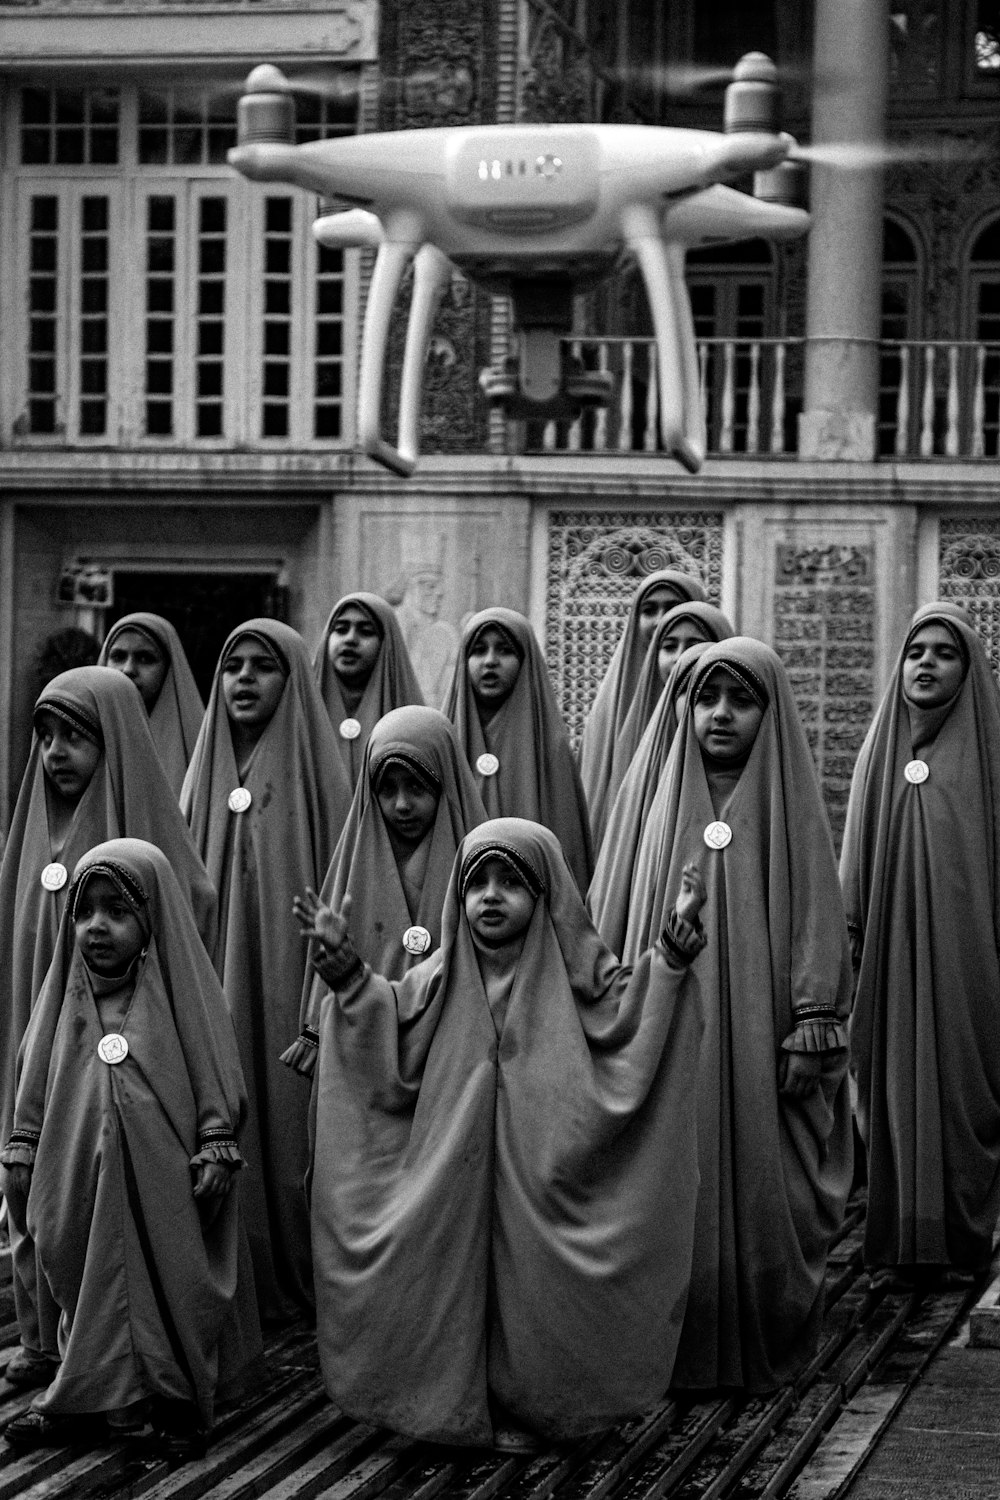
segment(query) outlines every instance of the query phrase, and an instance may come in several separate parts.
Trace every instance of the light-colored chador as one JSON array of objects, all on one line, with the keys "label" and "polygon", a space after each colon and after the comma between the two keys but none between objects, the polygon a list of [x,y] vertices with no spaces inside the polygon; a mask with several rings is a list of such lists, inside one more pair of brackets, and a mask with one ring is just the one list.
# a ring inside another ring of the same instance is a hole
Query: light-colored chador
[{"label": "light-colored chador", "polygon": [[[308,1092],[279,1059],[298,1032],[306,950],[291,919],[293,895],[321,883],[351,804],[348,780],[302,638],[288,626],[270,619],[254,619],[236,628],[223,648],[200,735],[182,793],[182,806],[220,898],[219,969],[236,1028],[250,1105],[241,1148],[248,1164],[244,1189],[246,1218],[262,1315],[280,1319],[312,1304],[308,1217],[303,1184],[308,1164]],[[276,657],[287,675],[278,704],[240,774],[222,684],[222,668],[232,648],[248,638]]]},{"label": "light-colored chador", "polygon": [[[15,809],[0,874],[0,1131],[5,1141],[12,1127],[17,1054],[29,1017],[51,961],[68,891],[68,876],[84,853],[107,838],[127,835],[148,840],[166,852],[208,951],[214,952],[217,929],[217,899],[154,748],[148,717],[137,689],[122,673],[105,666],[88,666],[61,673],[46,686],[35,705],[35,713],[50,712],[101,747],[102,754],[62,836],[55,836],[40,741],[36,734]],[[43,1277],[38,1276],[30,1240],[12,1227],[15,1301],[24,1347],[57,1358],[54,1306]]]},{"label": "light-colored chador", "polygon": [[656,591],[670,597],[670,605],[705,600],[705,590],[698,579],[673,569],[663,569],[650,574],[640,584],[632,598],[625,626],[589,711],[580,744],[580,773],[588,808],[595,850],[599,850],[614,793],[609,794],[618,739],[628,716],[648,652],[640,621],[643,605]]},{"label": "light-colored chador", "polygon": [[153,740],[168,780],[175,793],[179,795],[204,715],[204,707],[177,631],[166,619],[152,613],[138,612],[127,615],[116,621],[104,641],[99,659],[100,665],[106,665],[115,640],[125,631],[136,631],[147,637],[165,659],[167,667],[163,682],[149,717]]},{"label": "light-colored chador", "polygon": [[[685,710],[648,818],[632,887],[625,959],[645,949],[677,894],[683,864],[697,854],[709,895],[703,914],[708,944],[692,965],[707,1019],[698,1062],[700,1187],[690,1297],[673,1380],[682,1388],[734,1386],[765,1392],[791,1378],[815,1349],[823,1310],[823,1283],[828,1243],[841,1222],[853,1174],[846,1046],[851,990],[850,954],[832,843],[810,753],[784,669],[772,649],[758,641],[738,637],[707,647],[696,663]],[[717,667],[748,685],[764,712],[744,762],[710,763],[695,733],[696,700]],[[820,1057],[819,1083],[807,1097],[792,1097],[778,1085],[783,1052]]]},{"label": "light-colored chador", "polygon": [[[593,868],[588,814],[580,777],[537,639],[527,619],[512,610],[496,607],[477,612],[466,624],[445,712],[453,723],[470,765],[476,772],[480,792],[489,817],[516,817],[537,821],[555,833],[582,893],[586,891]],[[510,693],[484,725],[467,671],[469,653],[481,634],[493,625],[508,639],[520,658],[520,668]]]},{"label": "light-colored chador", "polygon": [[[96,846],[77,865],[51,966],[26,1033],[11,1139],[3,1152],[4,1164],[32,1166],[26,1221],[45,1275],[59,1308],[61,1365],[50,1387],[33,1405],[50,1417],[126,1408],[149,1395],[196,1405],[203,1422],[210,1426],[216,1391],[233,1393],[262,1350],[247,1255],[240,1256],[239,1190],[236,1184],[212,1215],[194,1198],[192,1168],[203,1162],[240,1163],[237,1140],[246,1102],[233,1027],[217,977],[166,854],[140,839],[116,839]],[[78,896],[95,875],[110,879],[141,925],[147,945],[124,975],[106,979],[89,969],[74,938]]]},{"label": "light-colored chador", "polygon": [[[393,984],[365,969],[323,1003],[319,1052],[313,1215],[318,1334],[323,1373],[332,1400],[353,1417],[428,1440],[477,1445],[493,1441],[495,1403],[539,1435],[561,1440],[602,1428],[661,1399],[670,1379],[690,1270],[697,1181],[696,1059],[701,1021],[678,940],[697,952],[699,934],[684,924],[628,970],[606,949],[590,922],[556,839],[549,831],[517,818],[484,823],[461,844],[446,900],[442,949]],[[473,865],[491,858],[507,863],[536,899],[523,938],[499,971],[483,967],[462,899]]]}]

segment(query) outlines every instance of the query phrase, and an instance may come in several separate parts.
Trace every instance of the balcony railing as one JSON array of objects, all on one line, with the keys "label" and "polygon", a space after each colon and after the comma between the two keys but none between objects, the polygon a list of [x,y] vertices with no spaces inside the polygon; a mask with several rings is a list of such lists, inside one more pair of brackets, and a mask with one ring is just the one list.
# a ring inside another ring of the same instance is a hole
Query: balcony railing
[{"label": "balcony railing", "polygon": [[[1000,450],[1000,344],[965,341],[893,341],[880,345],[879,457],[995,460]],[[802,408],[804,339],[699,339],[698,355],[710,455],[717,456],[795,456],[798,420]],[[607,409],[586,410],[573,422],[529,422],[511,426],[512,445],[524,451],[558,451],[655,453],[659,448],[656,349],[652,339],[584,338],[567,341],[570,353],[588,368],[612,374],[613,396]]]}]

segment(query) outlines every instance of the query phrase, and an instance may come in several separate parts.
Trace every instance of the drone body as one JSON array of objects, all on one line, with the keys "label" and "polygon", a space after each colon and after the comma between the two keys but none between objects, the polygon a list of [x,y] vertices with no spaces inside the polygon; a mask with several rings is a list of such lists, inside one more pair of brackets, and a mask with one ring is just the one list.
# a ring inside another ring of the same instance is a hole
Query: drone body
[{"label": "drone body", "polygon": [[[810,220],[802,209],[732,190],[721,183],[749,172],[766,173],[786,160],[793,141],[773,128],[773,65],[760,58],[769,95],[761,101],[757,76],[744,77],[744,108],[732,133],[624,125],[475,126],[364,135],[292,145],[291,99],[277,69],[257,68],[240,103],[240,145],[228,154],[231,164],[251,180],[288,182],[355,207],[318,219],[314,233],[324,245],[377,247],[363,335],[358,407],[359,441],[368,454],[397,473],[409,474],[417,462],[422,376],[435,312],[454,265],[492,292],[511,296],[519,352],[502,373],[483,372],[486,395],[514,416],[567,416],[584,404],[607,404],[610,377],[576,368],[563,352],[562,340],[572,331],[572,298],[612,273],[628,254],[636,257],[645,283],[658,349],[661,442],[692,472],[703,462],[705,439],[693,325],[683,272],[685,251],[692,245],[757,237],[786,238],[803,234]],[[397,447],[383,440],[379,417],[391,314],[404,271],[414,257],[414,282],[403,367]]]}]

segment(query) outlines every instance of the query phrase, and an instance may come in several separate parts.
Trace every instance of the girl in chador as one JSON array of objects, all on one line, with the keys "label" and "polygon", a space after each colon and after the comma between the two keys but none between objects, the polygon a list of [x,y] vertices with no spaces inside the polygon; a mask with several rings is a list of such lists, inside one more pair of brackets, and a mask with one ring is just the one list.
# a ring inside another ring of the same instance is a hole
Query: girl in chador
[{"label": "girl in chador", "polygon": [[453,723],[475,777],[486,809],[490,817],[515,816],[539,822],[554,831],[581,891],[585,893],[593,869],[589,821],[581,781],[538,642],[527,618],[511,610],[495,607],[478,612],[466,624],[445,711]]},{"label": "girl in chador", "polygon": [[[208,952],[216,950],[217,899],[154,747],[149,720],[136,688],[119,672],[97,665],[62,672],[46,686],[33,709],[34,738],[6,845],[0,879],[0,1127],[5,1141],[12,1127],[17,1055],[32,1009],[52,959],[66,900],[70,872],[85,852],[108,837],[140,837],[158,845],[167,854]],[[5,1368],[6,1380],[21,1386],[47,1385],[59,1360],[56,1330],[58,1311],[36,1261],[30,1236],[15,1224],[11,1234],[14,1292],[22,1346]]]},{"label": "girl in chador", "polygon": [[282,914],[290,911],[293,893],[321,883],[349,810],[349,782],[301,637],[288,626],[271,619],[253,619],[236,628],[223,647],[202,729],[180,800],[220,899],[219,971],[234,1020],[248,1096],[248,1115],[241,1146],[248,1165],[244,1190],[247,1223],[262,1318],[284,1320],[312,1307],[308,1214],[303,1184],[308,1162],[308,1094],[279,1059],[297,1034],[306,954]]},{"label": "girl in chador", "polygon": [[858,1125],[868,1151],[869,1191],[864,1258],[871,1267],[892,1267],[911,1277],[968,1278],[989,1263],[1000,1204],[1000,811],[1000,700],[985,651],[964,610],[944,601],[918,610],[854,771],[841,864],[844,896],[858,971],[851,1035],[852,1061],[858,1084]]},{"label": "girl in chador", "polygon": [[687,850],[702,844],[708,943],[693,965],[706,1020],[698,1062],[698,1157],[700,1177],[690,1293],[673,1378],[679,1388],[739,1387],[763,1393],[790,1380],[814,1352],[820,1329],[827,1248],[841,1222],[852,1177],[851,1124],[847,1074],[847,1022],[852,990],[850,952],[831,839],[811,757],[783,667],[773,650],[759,641],[738,637],[707,647],[695,664],[685,709],[647,820],[631,888],[625,959],[643,952],[676,898]]},{"label": "girl in chador", "polygon": [[303,901],[296,907],[307,934],[318,944],[316,970],[332,990],[323,1001],[320,1023],[313,1216],[318,1338],[326,1386],[337,1405],[355,1418],[427,1440],[474,1445],[568,1439],[600,1429],[659,1400],[669,1382],[689,1277],[697,1180],[695,1122],[699,1009],[687,968],[704,941],[697,915],[704,893],[696,867],[687,869],[663,932],[632,970],[622,968],[592,928],[556,838],[537,824],[506,818],[484,823],[462,841],[446,898],[441,949],[392,984],[362,963],[348,936],[346,914]]},{"label": "girl in chador", "polygon": [[211,1425],[215,1395],[235,1395],[262,1355],[248,1256],[241,1251],[238,1192],[234,1191],[245,1099],[233,1026],[217,976],[197,933],[190,907],[165,853],[140,839],[115,839],[99,845],[76,864],[54,957],[26,1033],[12,1129],[3,1151],[4,1187],[12,1217],[27,1224],[46,1280],[60,1309],[60,1364],[47,1390],[5,1430],[13,1445],[61,1444],[82,1437],[93,1443],[143,1430],[147,1418],[176,1440],[198,1441]]}]

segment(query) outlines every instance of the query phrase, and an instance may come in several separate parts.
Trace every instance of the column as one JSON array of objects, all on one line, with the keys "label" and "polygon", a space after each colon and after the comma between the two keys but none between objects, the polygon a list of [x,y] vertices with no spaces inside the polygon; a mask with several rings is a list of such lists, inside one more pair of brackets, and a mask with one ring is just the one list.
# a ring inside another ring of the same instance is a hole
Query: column
[{"label": "column", "polygon": [[[867,461],[876,454],[882,249],[883,178],[882,166],[848,167],[812,164],[811,207],[813,218],[809,249],[805,407],[800,423],[799,449],[801,458]],[[889,35],[885,0],[816,0],[812,137],[814,145],[849,143],[879,144],[885,136]]]}]

